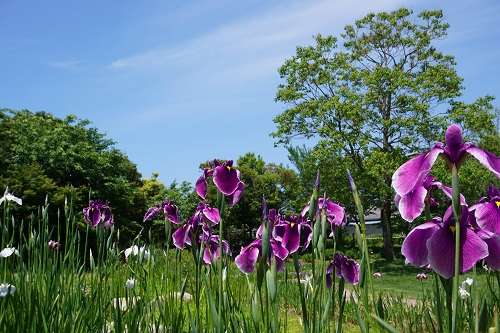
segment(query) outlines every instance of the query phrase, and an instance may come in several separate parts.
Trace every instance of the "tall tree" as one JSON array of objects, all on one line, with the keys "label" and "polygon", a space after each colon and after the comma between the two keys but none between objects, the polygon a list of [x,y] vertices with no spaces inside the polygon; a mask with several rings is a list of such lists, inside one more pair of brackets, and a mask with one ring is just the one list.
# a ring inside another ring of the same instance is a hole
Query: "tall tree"
[{"label": "tall tree", "polygon": [[370,178],[372,186],[369,190],[377,194],[371,203],[381,208],[382,214],[385,258],[391,259],[394,255],[392,243],[391,218],[393,207],[393,194],[390,187],[392,172],[405,160],[405,156],[419,151],[426,147],[442,133],[448,110],[462,93],[462,80],[456,72],[456,62],[452,56],[440,53],[434,43],[446,36],[448,26],[441,11],[423,11],[415,16],[410,9],[400,9],[395,11],[368,15],[346,26],[339,39],[332,36],[316,36],[314,46],[297,47],[296,54],[280,66],[279,73],[284,82],[278,88],[276,100],[287,105],[287,109],[274,119],[278,129],[272,134],[279,144],[288,145],[292,139],[298,136],[319,140],[318,148],[338,159],[348,159],[358,177]]}]

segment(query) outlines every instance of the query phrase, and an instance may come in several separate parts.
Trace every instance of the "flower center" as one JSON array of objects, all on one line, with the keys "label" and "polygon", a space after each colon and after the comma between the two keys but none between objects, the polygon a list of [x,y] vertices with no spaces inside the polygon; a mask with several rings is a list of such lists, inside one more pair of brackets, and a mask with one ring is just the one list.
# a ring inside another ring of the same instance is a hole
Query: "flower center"
[{"label": "flower center", "polygon": [[500,201],[496,201],[496,204],[497,208],[500,208]]},{"label": "flower center", "polygon": [[455,233],[455,229],[456,229],[455,225],[450,225],[449,228],[452,233]]}]

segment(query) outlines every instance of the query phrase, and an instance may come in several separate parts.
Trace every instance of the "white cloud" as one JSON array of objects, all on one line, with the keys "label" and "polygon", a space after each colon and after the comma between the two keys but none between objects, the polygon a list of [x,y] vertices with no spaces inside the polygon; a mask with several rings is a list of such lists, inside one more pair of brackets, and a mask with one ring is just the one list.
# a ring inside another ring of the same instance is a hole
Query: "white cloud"
[{"label": "white cloud", "polygon": [[151,70],[156,73],[158,69],[163,69],[179,71],[185,74],[195,72],[209,73],[210,78],[237,76],[239,80],[257,77],[274,73],[277,67],[285,58],[293,53],[297,45],[310,43],[312,36],[318,33],[338,33],[342,27],[370,11],[391,10],[403,4],[404,0],[348,1],[350,0],[334,1],[321,0],[323,1],[291,2],[275,7],[252,17],[228,23],[212,31],[178,45],[172,45],[144,51],[134,55],[117,59],[110,64],[111,68],[118,70]]}]

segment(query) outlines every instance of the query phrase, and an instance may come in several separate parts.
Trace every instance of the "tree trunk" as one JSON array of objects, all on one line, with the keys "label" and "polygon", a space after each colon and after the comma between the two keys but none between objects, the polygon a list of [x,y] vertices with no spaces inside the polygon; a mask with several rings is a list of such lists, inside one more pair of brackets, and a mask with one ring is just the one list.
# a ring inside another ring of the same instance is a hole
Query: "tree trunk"
[{"label": "tree trunk", "polygon": [[391,220],[391,210],[392,198],[385,198],[381,212],[382,223],[383,235],[383,257],[387,260],[392,261],[394,258],[394,251],[392,239]]}]

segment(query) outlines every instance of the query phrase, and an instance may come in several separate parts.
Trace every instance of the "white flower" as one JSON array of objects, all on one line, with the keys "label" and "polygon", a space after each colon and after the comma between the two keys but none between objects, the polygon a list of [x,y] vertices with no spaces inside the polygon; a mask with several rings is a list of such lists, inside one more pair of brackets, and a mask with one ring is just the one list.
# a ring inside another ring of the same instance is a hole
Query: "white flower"
[{"label": "white flower", "polygon": [[4,248],[1,252],[0,250],[0,257],[5,258],[11,256],[13,254],[20,256],[19,251],[13,247],[6,247],[8,248]]},{"label": "white flower", "polygon": [[15,293],[16,289],[16,287],[10,284],[6,283],[2,283],[1,285],[0,283],[0,297],[5,297],[9,295],[13,295]]},{"label": "white flower", "polygon": [[145,248],[145,246],[139,247],[137,245],[133,245],[124,251],[126,261],[130,255],[137,256],[139,256],[140,260],[145,259],[145,260],[149,260],[150,256],[150,251]]},{"label": "white flower", "polygon": [[473,280],[472,278],[468,278],[462,282],[462,286],[464,289],[466,285],[471,286],[473,284]]},{"label": "white flower", "polygon": [[128,260],[128,258],[131,254],[136,255],[138,254],[139,250],[138,246],[136,245],[134,245],[130,247],[126,249],[125,249],[124,253],[125,255],[125,259]]},{"label": "white flower", "polygon": [[131,278],[129,278],[126,282],[125,284],[126,288],[131,289],[135,287],[135,283],[136,283],[135,279]]},{"label": "white flower", "polygon": [[1,204],[5,201],[12,201],[18,204],[18,205],[22,205],[22,199],[17,197],[10,193],[6,191],[3,196],[3,197],[0,198],[0,204]]},{"label": "white flower", "polygon": [[459,292],[459,296],[463,299],[464,299],[470,296],[470,293],[464,288],[460,286],[458,292]]},{"label": "white flower", "polygon": [[374,272],[373,275],[373,277],[378,279],[382,277],[382,273],[378,272]]}]

